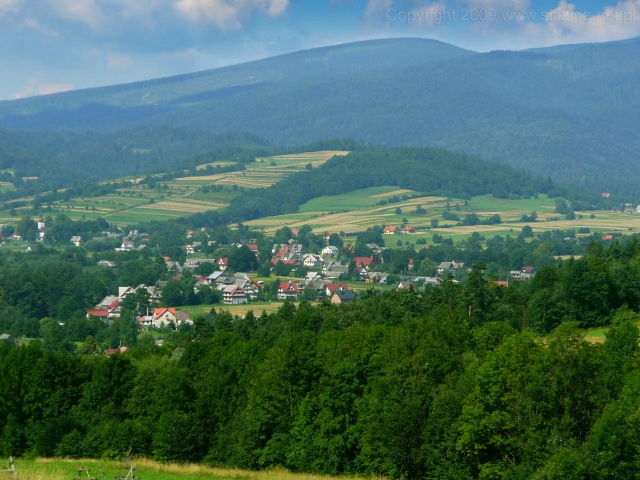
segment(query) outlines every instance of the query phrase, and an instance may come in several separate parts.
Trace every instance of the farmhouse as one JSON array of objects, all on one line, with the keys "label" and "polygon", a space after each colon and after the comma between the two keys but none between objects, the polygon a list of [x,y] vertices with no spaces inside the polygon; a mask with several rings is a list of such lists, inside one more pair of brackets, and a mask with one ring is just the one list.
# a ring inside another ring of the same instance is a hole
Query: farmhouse
[{"label": "farmhouse", "polygon": [[323,266],[324,264],[324,260],[321,256],[314,254],[306,254],[303,258],[303,265],[310,268],[314,267]]},{"label": "farmhouse", "polygon": [[409,234],[414,233],[417,231],[411,225],[407,225],[402,228],[402,233],[405,234]]},{"label": "farmhouse", "polygon": [[154,308],[152,325],[156,328],[160,328],[164,326],[168,326],[171,324],[177,324],[177,319],[176,312],[175,308],[169,308],[163,307],[161,308]]},{"label": "farmhouse", "polygon": [[228,264],[228,258],[226,257],[222,257],[217,260],[217,265],[220,270],[223,271],[227,268]]},{"label": "farmhouse", "polygon": [[346,284],[342,283],[329,283],[325,284],[325,293],[326,297],[331,298],[333,294],[337,291],[345,291],[349,290],[348,286]]},{"label": "farmhouse", "polygon": [[399,231],[398,227],[394,226],[385,226],[383,230],[383,234],[388,235],[394,235],[399,233]]},{"label": "farmhouse", "polygon": [[73,245],[78,247],[82,246],[82,238],[79,236],[72,236],[70,240],[70,241]]}]

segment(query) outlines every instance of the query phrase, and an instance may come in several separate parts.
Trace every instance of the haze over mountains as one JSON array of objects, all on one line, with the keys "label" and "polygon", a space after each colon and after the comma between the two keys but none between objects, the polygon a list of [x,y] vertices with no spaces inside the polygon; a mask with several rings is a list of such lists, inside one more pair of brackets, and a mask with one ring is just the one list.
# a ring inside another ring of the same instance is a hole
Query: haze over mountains
[{"label": "haze over mountains", "polygon": [[[245,132],[261,136],[273,144],[294,145],[330,138],[352,138],[359,141],[385,145],[426,145],[446,148],[501,162],[596,191],[600,189],[634,194],[640,177],[640,140],[636,131],[640,121],[640,40],[588,45],[563,46],[520,52],[493,52],[480,54],[435,41],[420,39],[389,39],[316,49],[199,73],[116,86],[77,91],[0,103],[0,127],[13,130],[73,130],[80,132],[138,128],[132,142],[119,144],[119,149],[130,151],[144,149],[150,160],[158,153],[155,149],[156,128],[166,127],[216,133]],[[66,167],[61,149],[55,156],[40,147],[37,151],[28,139],[37,133],[4,131],[0,143],[0,155],[9,150],[15,155],[32,156]],[[56,151],[55,135],[65,136],[65,149],[85,149],[88,136],[95,145],[97,135],[64,133],[47,133],[51,150]],[[182,157],[205,150],[212,145],[198,140],[198,148],[184,148]],[[202,134],[185,134],[185,144]]]}]

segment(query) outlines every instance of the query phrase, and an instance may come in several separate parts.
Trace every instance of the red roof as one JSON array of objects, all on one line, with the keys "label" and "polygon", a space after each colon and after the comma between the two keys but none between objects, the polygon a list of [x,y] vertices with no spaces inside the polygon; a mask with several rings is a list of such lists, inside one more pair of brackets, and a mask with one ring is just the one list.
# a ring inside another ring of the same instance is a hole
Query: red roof
[{"label": "red roof", "polygon": [[91,310],[87,310],[87,316],[100,317],[108,317],[109,312],[107,311],[109,310],[95,309],[89,309]]},{"label": "red roof", "polygon": [[383,231],[383,233],[392,232],[396,232],[398,228],[395,226],[386,226]]},{"label": "red roof", "polygon": [[495,281],[496,285],[506,287],[508,287],[508,281]]},{"label": "red roof", "polygon": [[176,312],[175,308],[169,308],[161,307],[159,308],[154,308],[154,312],[153,315],[156,319],[157,318],[161,316],[168,311],[169,312],[173,314],[175,317]]},{"label": "red roof", "polygon": [[299,228],[291,228],[291,233],[292,235],[296,235],[296,237],[299,233]]},{"label": "red roof", "polygon": [[258,252],[259,249],[258,248],[257,244],[248,244],[247,247],[253,252]]},{"label": "red roof", "polygon": [[293,292],[297,293],[298,291],[298,286],[292,281],[288,281],[290,282],[286,282],[280,283],[279,289],[280,289],[284,292]]},{"label": "red roof", "polygon": [[531,266],[526,266],[524,267],[523,267],[522,271],[526,273],[531,273],[534,269],[535,271],[535,267]]},{"label": "red roof", "polygon": [[108,310],[112,310],[116,308],[120,305],[120,302],[118,301],[113,301],[108,307],[107,306]]},{"label": "red roof", "polygon": [[614,238],[613,235],[604,235],[602,238],[602,240],[608,241],[606,240],[612,240]]},{"label": "red roof", "polygon": [[276,258],[275,257],[272,261],[272,264],[276,265],[277,263],[281,261],[283,264],[288,265],[295,265],[295,260],[284,260]]},{"label": "red roof", "polygon": [[344,290],[349,290],[348,286],[346,284],[342,283],[343,284],[335,283],[330,283],[325,285],[325,287],[332,295],[338,288],[342,288]]},{"label": "red roof", "polygon": [[227,257],[223,257],[218,259],[217,264],[221,266],[227,266],[228,264],[228,259]]},{"label": "red roof", "polygon": [[176,275],[171,278],[171,280],[172,280],[176,281],[181,279],[182,277],[182,275]]},{"label": "red roof", "polygon": [[412,259],[409,259],[409,261],[408,265],[414,265],[414,259],[410,258]]},{"label": "red roof", "polygon": [[402,231],[409,232],[415,231],[415,230],[412,226],[408,225],[402,228]]},{"label": "red roof", "polygon": [[373,257],[355,257],[355,259],[354,260],[357,266],[370,266],[374,259]]}]

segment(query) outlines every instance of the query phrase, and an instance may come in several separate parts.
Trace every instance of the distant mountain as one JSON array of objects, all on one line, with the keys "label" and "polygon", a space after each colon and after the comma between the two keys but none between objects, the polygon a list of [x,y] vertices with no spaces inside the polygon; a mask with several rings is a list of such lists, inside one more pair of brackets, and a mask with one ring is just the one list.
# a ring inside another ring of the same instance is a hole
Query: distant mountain
[{"label": "distant mountain", "polygon": [[256,134],[277,145],[298,145],[328,138],[348,138],[386,146],[425,145],[449,149],[512,165],[594,190],[609,191],[637,197],[640,174],[640,138],[637,134],[640,120],[640,40],[544,49],[535,51],[475,53],[430,40],[396,39],[357,43],[311,50],[212,71],[133,84],[72,92],[0,104],[0,126],[8,128],[102,130],[138,126],[170,126],[219,133],[243,131]]},{"label": "distant mountain", "polygon": [[474,52],[434,40],[414,38],[365,41],[301,51],[237,65],[188,74],[120,85],[80,90],[4,102],[0,102],[0,127],[16,129],[112,129],[164,113],[179,110],[182,105],[218,100],[253,91],[261,91],[264,87],[277,83],[312,77],[336,77],[385,69],[395,69],[470,55]]}]

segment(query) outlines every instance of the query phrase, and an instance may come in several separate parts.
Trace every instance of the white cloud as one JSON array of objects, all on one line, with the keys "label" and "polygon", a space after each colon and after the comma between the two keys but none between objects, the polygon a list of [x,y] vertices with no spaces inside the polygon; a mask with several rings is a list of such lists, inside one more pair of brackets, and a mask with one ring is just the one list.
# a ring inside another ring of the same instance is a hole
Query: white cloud
[{"label": "white cloud", "polygon": [[12,14],[16,13],[19,9],[19,4],[17,0],[0,0],[0,17],[7,14]]},{"label": "white cloud", "polygon": [[39,80],[31,78],[26,86],[22,90],[11,95],[11,99],[18,99],[38,95],[44,95],[62,92],[71,90],[75,87],[71,84],[53,83],[41,83]]},{"label": "white cloud", "polygon": [[378,19],[381,13],[386,13],[393,5],[393,0],[368,0],[367,7],[365,13],[365,18],[370,21]]},{"label": "white cloud", "polygon": [[178,0],[175,6],[177,10],[193,21],[200,23],[202,22],[212,24],[222,29],[237,29],[242,27],[242,21],[255,12],[260,12],[265,13],[269,16],[274,17],[280,16],[286,11],[289,6],[289,0]]},{"label": "white cloud", "polygon": [[128,56],[120,54],[109,53],[107,56],[107,64],[109,69],[125,70],[129,69],[133,65],[133,60]]},{"label": "white cloud", "polygon": [[466,4],[469,8],[484,9],[493,9],[497,11],[509,11],[520,12],[529,10],[531,7],[531,0],[467,0]]},{"label": "white cloud", "polygon": [[104,10],[93,0],[47,0],[50,11],[57,16],[70,21],[80,22],[95,30],[99,28],[105,18]]}]

